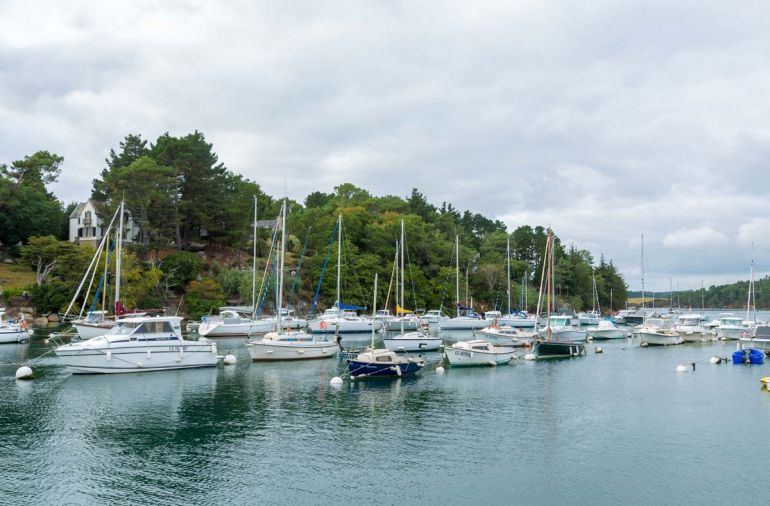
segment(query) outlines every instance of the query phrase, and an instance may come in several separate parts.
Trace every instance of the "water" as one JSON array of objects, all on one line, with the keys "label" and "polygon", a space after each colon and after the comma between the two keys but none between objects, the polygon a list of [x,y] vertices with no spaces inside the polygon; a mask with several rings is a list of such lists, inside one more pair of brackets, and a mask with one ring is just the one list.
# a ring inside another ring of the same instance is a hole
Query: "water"
[{"label": "water", "polygon": [[[734,342],[643,349],[630,340],[598,343],[604,352],[574,359],[538,362],[519,360],[509,367],[450,369],[442,376],[434,372],[440,354],[428,354],[429,364],[417,378],[348,382],[338,391],[328,385],[343,365],[332,359],[302,363],[251,364],[241,339],[220,340],[220,349],[232,348],[239,360],[236,367],[121,375],[72,376],[51,357],[35,367],[35,381],[15,382],[13,373],[23,359],[49,349],[38,340],[30,344],[0,346],[0,504],[155,504],[416,504],[428,501],[451,504],[683,504],[720,504],[734,501],[738,489],[750,500],[761,483],[770,441],[765,434],[770,414],[770,393],[760,389],[759,377],[769,375],[768,366],[710,365],[711,355],[728,356],[735,348]],[[696,362],[695,372],[676,373],[676,364]]]}]

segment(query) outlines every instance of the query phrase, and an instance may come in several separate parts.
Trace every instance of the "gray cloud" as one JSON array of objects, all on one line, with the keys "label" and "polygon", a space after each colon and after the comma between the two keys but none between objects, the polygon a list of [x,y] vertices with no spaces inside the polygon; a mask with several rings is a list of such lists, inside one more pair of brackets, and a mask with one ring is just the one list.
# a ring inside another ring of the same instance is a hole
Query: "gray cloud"
[{"label": "gray cloud", "polygon": [[260,182],[271,194],[287,191],[294,198],[350,180],[378,194],[407,194],[415,185],[436,204],[444,201],[505,220],[509,225],[550,224],[564,240],[614,259],[634,289],[640,287],[639,235],[645,233],[647,285],[665,291],[673,278],[685,289],[746,277],[752,240],[759,270],[770,270],[767,176],[770,130],[767,93],[770,72],[763,64],[770,40],[764,25],[770,11],[765,2],[559,2],[252,2],[248,1],[36,2],[9,0],[0,6],[0,160],[13,160],[43,147],[64,155],[67,162],[55,192],[66,201],[85,199],[108,151],[131,131],[152,140],[161,133],[184,134],[197,128],[207,134],[226,166]]}]

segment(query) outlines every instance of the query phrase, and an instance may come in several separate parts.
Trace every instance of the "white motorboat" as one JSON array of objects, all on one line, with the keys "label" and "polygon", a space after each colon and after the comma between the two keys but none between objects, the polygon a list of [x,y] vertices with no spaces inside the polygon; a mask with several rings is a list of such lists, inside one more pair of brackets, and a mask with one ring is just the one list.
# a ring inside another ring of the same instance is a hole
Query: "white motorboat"
[{"label": "white motorboat", "polygon": [[451,347],[446,347],[444,351],[446,357],[450,365],[454,367],[459,366],[474,366],[489,365],[493,366],[507,364],[511,362],[515,357],[515,350],[511,347],[497,347],[486,341],[482,340],[471,340],[454,343]]},{"label": "white motorboat", "polygon": [[503,346],[518,347],[528,345],[536,336],[536,332],[526,332],[510,326],[502,325],[504,326],[490,326],[474,332],[474,336],[481,338],[497,346]]},{"label": "white motorboat", "polygon": [[181,317],[163,316],[165,317],[130,317],[121,320],[104,335],[83,341],[79,341],[57,347],[55,351],[61,363],[69,367],[75,374],[146,372],[165,370],[216,366],[218,359],[216,343],[184,340],[181,331]]},{"label": "white motorboat", "polygon": [[428,310],[420,319],[420,326],[428,326],[431,324],[437,325],[443,319],[448,319],[441,310]]},{"label": "white motorboat", "polygon": [[671,320],[667,318],[648,318],[641,326],[638,330],[638,334],[641,342],[648,345],[663,346],[682,344],[683,340],[679,333],[672,328]]},{"label": "white motorboat", "polygon": [[740,337],[740,347],[744,349],[753,348],[759,349],[765,351],[770,351],[770,326],[766,325],[757,325],[750,331]]},{"label": "white motorboat", "polygon": [[587,338],[586,330],[577,327],[572,325],[572,317],[568,315],[551,315],[547,322],[546,327],[540,330],[541,335],[545,335],[550,332],[551,340],[556,341],[585,342]]},{"label": "white motorboat", "polygon": [[717,336],[719,339],[726,340],[738,340],[741,336],[747,332],[747,328],[742,317],[738,317],[731,313],[724,313],[719,315],[718,324],[716,328]]},{"label": "white motorboat", "polygon": [[274,318],[270,319],[255,319],[243,316],[233,310],[225,309],[220,311],[219,316],[204,316],[198,329],[198,334],[203,337],[219,337],[242,336],[269,332],[275,328],[276,322]]},{"label": "white motorboat", "polygon": [[490,326],[493,322],[479,318],[478,316],[457,316],[459,317],[441,319],[438,324],[440,330],[476,330]]},{"label": "white motorboat", "polygon": [[[253,361],[301,360],[327,358],[335,356],[339,348],[337,343],[328,336],[315,336],[299,330],[284,332],[280,320],[275,317],[274,322],[276,330],[268,333],[260,339],[249,341],[245,345]],[[278,273],[277,314],[284,314],[281,309],[283,294],[286,235],[286,203],[284,199],[281,215],[281,248]]]},{"label": "white motorboat", "polygon": [[5,343],[16,343],[26,341],[33,334],[32,330],[27,328],[27,324],[25,320],[21,319],[16,322],[12,322],[5,316],[6,314],[4,308],[0,308],[0,344]]},{"label": "white motorboat", "polygon": [[582,312],[577,315],[579,325],[591,325],[596,326],[600,324],[601,316],[597,311],[592,311],[590,312]]},{"label": "white motorboat", "polygon": [[537,322],[535,315],[529,315],[524,311],[516,313],[503,315],[498,318],[498,324],[501,326],[508,326],[517,328],[534,329]]},{"label": "white motorboat", "polygon": [[590,336],[594,339],[598,340],[607,339],[621,339],[629,336],[630,334],[614,325],[611,321],[605,320],[600,320],[598,325],[589,327],[585,329],[588,336]]},{"label": "white motorboat", "polygon": [[685,342],[701,342],[712,341],[716,339],[715,332],[705,328],[701,324],[702,316],[698,314],[691,313],[679,316],[674,328],[680,335]]},{"label": "white motorboat", "polygon": [[417,331],[403,333],[392,337],[387,337],[383,338],[384,345],[387,349],[400,352],[433,351],[441,348],[443,341],[441,338],[433,336]]}]

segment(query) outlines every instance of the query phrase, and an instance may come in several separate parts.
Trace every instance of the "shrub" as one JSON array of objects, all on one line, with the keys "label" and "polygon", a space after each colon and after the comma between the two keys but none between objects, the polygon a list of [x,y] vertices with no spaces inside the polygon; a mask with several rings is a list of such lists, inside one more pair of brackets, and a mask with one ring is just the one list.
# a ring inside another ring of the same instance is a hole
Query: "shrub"
[{"label": "shrub", "polygon": [[219,283],[215,280],[211,278],[204,278],[200,281],[193,281],[187,286],[186,297],[186,310],[189,317],[196,319],[216,311],[220,306],[224,305],[226,301]]}]

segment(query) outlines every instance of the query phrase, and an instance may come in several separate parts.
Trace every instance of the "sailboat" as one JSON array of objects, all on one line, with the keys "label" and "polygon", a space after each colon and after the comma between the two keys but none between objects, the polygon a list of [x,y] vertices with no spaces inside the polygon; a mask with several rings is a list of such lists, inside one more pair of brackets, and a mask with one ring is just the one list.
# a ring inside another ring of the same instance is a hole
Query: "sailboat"
[{"label": "sailboat", "polygon": [[341,213],[338,217],[337,271],[336,286],[336,300],[333,306],[325,311],[322,315],[310,321],[307,325],[313,333],[344,333],[367,332],[373,329],[378,330],[383,328],[382,322],[373,318],[358,316],[354,311],[362,308],[341,303],[341,269],[342,247],[342,217]]},{"label": "sailboat", "polygon": [[520,299],[521,310],[517,311],[512,311],[511,300],[511,283],[510,260],[510,237],[507,238],[506,257],[507,279],[507,314],[496,316],[490,314],[490,312],[485,313],[485,319],[492,319],[494,325],[496,319],[498,325],[502,327],[507,326],[517,328],[523,328],[534,329],[536,317],[527,314],[525,301],[526,295],[526,277],[522,277],[522,291]]},{"label": "sailboat", "polygon": [[438,323],[440,330],[471,330],[478,329],[490,326],[492,322],[489,320],[484,320],[474,313],[472,308],[463,307],[460,302],[459,287],[459,236],[456,235],[455,253],[456,261],[456,306],[457,312],[455,317],[451,318],[440,318]]},{"label": "sailboat", "polygon": [[[384,337],[383,342],[387,349],[397,351],[427,351],[439,349],[443,343],[441,338],[431,336],[420,331],[405,332],[405,319],[403,313],[399,319],[401,327],[400,334],[392,337]],[[400,295],[400,306],[397,302],[397,312],[404,313],[404,246],[405,242],[404,223],[402,219],[401,224],[401,230],[400,269],[396,268],[397,284]],[[398,282],[400,272],[400,286]]]},{"label": "sailboat", "polygon": [[[236,308],[222,307],[218,316],[204,316],[198,328],[198,334],[203,337],[219,337],[242,336],[270,332],[275,326],[274,321],[258,319],[256,314],[257,308],[256,286],[257,238],[257,198],[255,194],[254,202],[253,247],[252,276],[252,310],[240,311]],[[250,312],[252,317],[242,316]]]},{"label": "sailboat", "polygon": [[540,314],[541,304],[545,298],[545,304],[547,325],[544,330],[543,337],[536,339],[532,352],[538,359],[546,358],[569,357],[582,355],[586,354],[585,343],[570,339],[571,334],[567,332],[561,333],[555,327],[556,320],[560,318],[565,320],[564,328],[568,325],[569,317],[551,316],[555,305],[555,281],[554,258],[554,239],[552,231],[549,227],[546,242],[546,246],[541,277],[540,294],[538,299],[537,314]]},{"label": "sailboat", "polygon": [[[67,320],[69,313],[79,296],[85,282],[90,277],[89,285],[85,292],[86,300],[90,293],[96,274],[101,256],[105,254],[105,268],[90,310],[84,316],[87,300],[83,303],[79,316],[71,321],[72,326],[80,339],[88,339],[102,335],[114,327],[118,318],[126,315],[126,310],[120,298],[121,294],[124,203],[122,200],[119,206],[105,231],[104,236],[97,249],[65,313],[64,319]],[[99,292],[106,294],[106,288],[102,289],[107,280],[107,273],[110,253],[109,248],[109,236],[116,218],[120,217],[116,241],[115,301],[114,306],[115,320],[107,319],[108,311],[104,308],[106,301],[103,297],[103,310],[95,310]],[[133,312],[133,316],[141,316],[145,313]]]},{"label": "sailboat", "polygon": [[595,273],[592,267],[592,310],[589,312],[582,312],[577,315],[580,325],[599,325],[601,316],[601,313],[598,298],[598,294]]},{"label": "sailboat", "polygon": [[[284,330],[281,319],[275,319],[276,330],[268,333],[260,339],[249,341],[245,345],[253,361],[295,360],[328,358],[336,355],[338,344],[327,336],[315,336],[300,330]],[[284,199],[281,215],[281,231],[280,254],[278,272],[277,314],[281,315],[281,308],[283,301],[284,272],[286,241],[286,203]]]},{"label": "sailboat", "polygon": [[[375,349],[375,328],[371,329],[371,346],[368,350],[358,354],[353,358],[348,358],[347,369],[351,379],[361,379],[369,377],[397,377],[414,374],[421,370],[426,365],[424,360],[398,355],[395,351],[387,349]],[[378,274],[375,274],[374,286],[373,307],[372,315],[376,315],[377,291]]]}]

